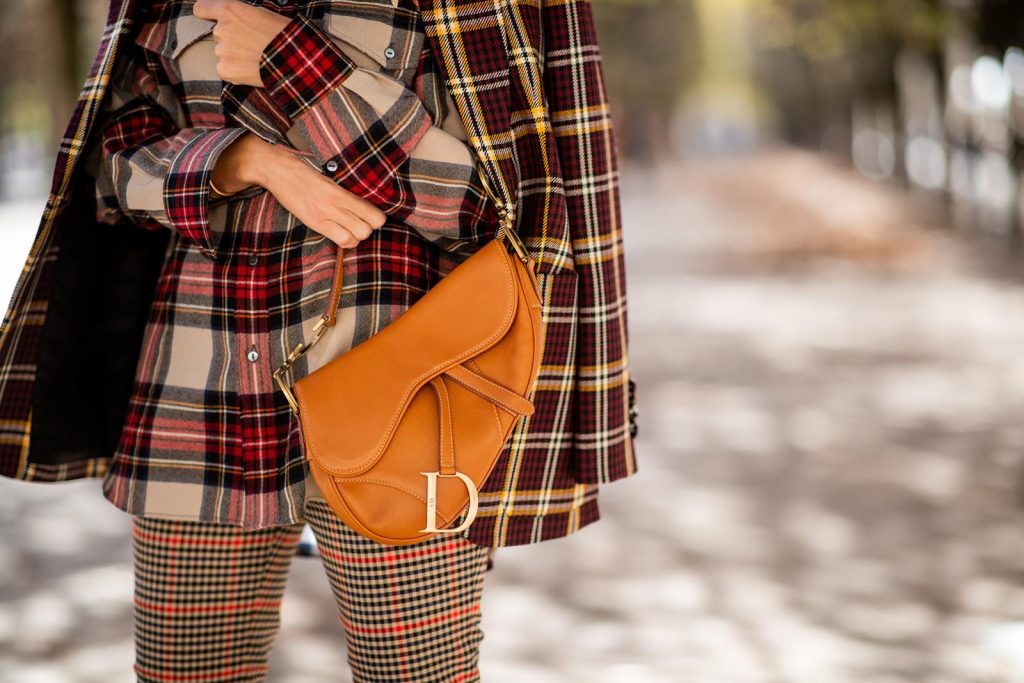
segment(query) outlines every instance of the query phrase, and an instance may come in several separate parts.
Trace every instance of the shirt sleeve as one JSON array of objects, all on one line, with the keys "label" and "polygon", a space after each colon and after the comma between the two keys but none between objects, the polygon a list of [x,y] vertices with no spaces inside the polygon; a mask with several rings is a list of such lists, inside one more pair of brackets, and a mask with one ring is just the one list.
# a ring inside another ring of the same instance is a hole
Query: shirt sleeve
[{"label": "shirt sleeve", "polygon": [[229,198],[211,194],[209,181],[220,154],[247,130],[243,127],[205,128],[179,126],[172,111],[157,102],[155,78],[139,63],[126,59],[111,78],[109,99],[105,101],[96,184],[97,206],[100,220],[115,222],[124,216],[147,229],[170,228],[191,242],[207,257],[216,259],[221,230],[212,228],[209,214],[212,206]]},{"label": "shirt sleeve", "polygon": [[344,188],[364,198],[447,251],[471,250],[494,235],[498,221],[496,208],[485,192],[472,151],[463,141],[437,126],[415,92],[386,74],[356,66],[322,29],[303,15],[295,15],[265,47],[258,66],[265,90],[308,144],[319,170]]}]

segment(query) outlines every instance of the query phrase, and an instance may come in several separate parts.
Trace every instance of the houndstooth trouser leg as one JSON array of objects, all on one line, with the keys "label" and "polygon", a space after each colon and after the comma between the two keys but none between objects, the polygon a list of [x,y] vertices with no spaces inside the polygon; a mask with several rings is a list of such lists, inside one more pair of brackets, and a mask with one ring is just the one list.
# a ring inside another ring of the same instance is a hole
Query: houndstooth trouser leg
[{"label": "houndstooth trouser leg", "polygon": [[[280,605],[290,566],[304,524],[245,531],[236,526],[133,516],[132,543],[135,577],[134,616],[136,656],[135,670],[139,683],[192,681],[205,683],[266,681],[269,655],[280,626]],[[305,516],[314,534],[345,632],[353,680],[360,683],[467,683],[479,680],[480,600],[488,556],[487,549],[460,538],[440,534],[421,544],[398,547],[380,545],[347,528],[320,498],[306,503]]]}]

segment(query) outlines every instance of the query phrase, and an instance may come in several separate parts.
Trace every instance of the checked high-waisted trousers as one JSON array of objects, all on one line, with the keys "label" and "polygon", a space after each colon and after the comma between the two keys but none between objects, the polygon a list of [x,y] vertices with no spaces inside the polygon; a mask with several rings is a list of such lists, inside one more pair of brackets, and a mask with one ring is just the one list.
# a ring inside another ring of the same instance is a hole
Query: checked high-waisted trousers
[{"label": "checked high-waisted trousers", "polygon": [[[270,652],[280,625],[280,605],[289,569],[304,524],[249,530],[231,525],[132,516],[132,546],[135,576],[134,619],[136,654],[135,671],[140,682],[253,682],[266,680]],[[489,551],[460,537],[442,534],[412,546],[385,546],[362,537],[343,524],[322,499],[310,499],[305,505],[305,518],[313,532],[346,635],[348,660],[354,681],[388,683],[408,681],[418,683],[479,681],[480,600]]]}]

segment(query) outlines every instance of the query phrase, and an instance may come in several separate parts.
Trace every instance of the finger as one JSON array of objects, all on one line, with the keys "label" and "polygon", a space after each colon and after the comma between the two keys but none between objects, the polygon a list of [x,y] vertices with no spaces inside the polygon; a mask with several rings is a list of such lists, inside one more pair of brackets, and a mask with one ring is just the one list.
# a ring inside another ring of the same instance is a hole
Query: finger
[{"label": "finger", "polygon": [[365,239],[372,234],[373,228],[367,221],[363,220],[360,216],[346,208],[340,208],[339,213],[338,222],[352,234],[360,240]]},{"label": "finger", "polygon": [[367,213],[363,214],[364,219],[368,222],[372,229],[380,229],[386,222],[387,218],[387,214],[377,207],[373,206]]},{"label": "finger", "polygon": [[367,200],[349,191],[339,187],[343,194],[343,202],[346,208],[362,220],[370,225],[373,230],[382,227],[386,220],[386,213]]},{"label": "finger", "polygon": [[193,9],[193,15],[199,18],[208,20],[217,21],[225,3],[224,0],[196,0]]},{"label": "finger", "polygon": [[338,222],[331,220],[326,220],[322,226],[323,229],[317,231],[325,234],[339,246],[347,248],[353,248],[357,246],[359,241],[351,232]]},{"label": "finger", "polygon": [[330,181],[331,185],[340,198],[341,204],[371,225],[373,227],[380,227],[386,219],[386,214],[372,203],[368,200],[356,194],[337,184],[333,181]]}]

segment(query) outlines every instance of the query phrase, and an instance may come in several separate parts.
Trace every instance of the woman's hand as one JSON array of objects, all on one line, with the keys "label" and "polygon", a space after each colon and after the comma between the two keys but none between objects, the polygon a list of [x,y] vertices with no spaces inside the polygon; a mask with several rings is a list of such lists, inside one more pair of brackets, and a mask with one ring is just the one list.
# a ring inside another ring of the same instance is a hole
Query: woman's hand
[{"label": "woman's hand", "polygon": [[213,179],[218,188],[232,194],[253,185],[259,185],[271,192],[281,205],[309,228],[327,237],[341,247],[352,248],[385,223],[386,214],[368,201],[339,186],[300,158],[297,152],[283,145],[273,145],[251,132],[246,132],[221,153],[213,172]]},{"label": "woman's hand", "polygon": [[214,51],[217,58],[216,70],[219,77],[226,82],[261,87],[262,81],[259,71],[259,64],[264,48],[289,22],[289,18],[269,10],[244,3],[239,0],[196,0],[193,9],[194,16],[216,22],[212,34],[217,44]]}]

